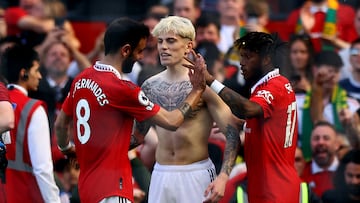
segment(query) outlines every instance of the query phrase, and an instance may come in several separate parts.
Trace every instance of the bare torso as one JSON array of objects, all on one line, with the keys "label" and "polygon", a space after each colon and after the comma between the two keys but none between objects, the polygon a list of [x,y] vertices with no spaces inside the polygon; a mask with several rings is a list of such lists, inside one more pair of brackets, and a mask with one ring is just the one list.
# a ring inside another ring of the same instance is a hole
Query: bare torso
[{"label": "bare torso", "polygon": [[[208,139],[213,122],[213,120],[204,102],[194,118],[187,118],[181,126],[175,131],[169,131],[156,125],[156,131],[159,139],[156,152],[156,161],[161,164],[172,165],[179,165],[190,164],[208,158]],[[162,73],[144,83],[143,89],[145,93],[153,102],[158,104],[169,111],[176,109],[181,104],[192,89],[191,83],[187,79],[171,82],[164,79],[163,73]]]}]

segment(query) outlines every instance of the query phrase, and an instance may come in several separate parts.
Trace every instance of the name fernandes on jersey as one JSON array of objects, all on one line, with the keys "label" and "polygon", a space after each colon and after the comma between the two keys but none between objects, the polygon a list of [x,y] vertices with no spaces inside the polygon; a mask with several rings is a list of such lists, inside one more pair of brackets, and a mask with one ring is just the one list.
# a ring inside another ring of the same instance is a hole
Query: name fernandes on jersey
[{"label": "name fernandes on jersey", "polygon": [[94,81],[91,79],[80,78],[75,84],[75,86],[72,95],[74,97],[75,92],[80,89],[85,88],[86,88],[92,91],[92,92],[97,99],[98,102],[100,106],[105,106],[103,105],[109,104],[109,102],[105,93],[103,93],[103,91],[101,87]]}]

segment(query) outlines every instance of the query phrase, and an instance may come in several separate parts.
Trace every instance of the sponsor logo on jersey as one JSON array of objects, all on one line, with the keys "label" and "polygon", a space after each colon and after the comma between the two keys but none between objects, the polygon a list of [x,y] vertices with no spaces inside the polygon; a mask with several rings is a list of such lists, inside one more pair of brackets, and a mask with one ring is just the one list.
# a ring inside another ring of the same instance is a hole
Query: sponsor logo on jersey
[{"label": "sponsor logo on jersey", "polygon": [[292,87],[290,83],[286,83],[288,84],[285,84],[285,87],[289,95],[292,91],[293,93],[293,91]]},{"label": "sponsor logo on jersey", "polygon": [[151,111],[153,109],[154,105],[148,98],[143,91],[140,91],[138,97],[139,103],[147,108],[145,109]]},{"label": "sponsor logo on jersey", "polygon": [[257,91],[256,97],[261,97],[265,99],[268,104],[271,104],[271,102],[274,98],[270,91],[264,90],[259,90],[261,91]]}]

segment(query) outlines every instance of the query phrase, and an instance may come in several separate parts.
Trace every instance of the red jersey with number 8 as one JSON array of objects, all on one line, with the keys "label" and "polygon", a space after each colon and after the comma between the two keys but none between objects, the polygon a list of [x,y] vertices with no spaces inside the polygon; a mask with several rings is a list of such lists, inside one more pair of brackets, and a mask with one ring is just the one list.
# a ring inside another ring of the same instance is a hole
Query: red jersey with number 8
[{"label": "red jersey with number 8", "polygon": [[72,84],[69,94],[62,107],[64,112],[69,116],[73,117],[74,136],[77,158],[80,166],[79,187],[79,192],[81,201],[88,202],[98,202],[107,197],[114,196],[119,196],[133,200],[133,189],[132,176],[130,164],[128,157],[128,152],[134,119],[142,121],[151,117],[159,111],[160,107],[148,100],[140,88],[131,82],[122,80],[120,74],[112,67],[106,67],[106,70],[96,69],[97,64],[92,67],[86,69],[75,78]]}]

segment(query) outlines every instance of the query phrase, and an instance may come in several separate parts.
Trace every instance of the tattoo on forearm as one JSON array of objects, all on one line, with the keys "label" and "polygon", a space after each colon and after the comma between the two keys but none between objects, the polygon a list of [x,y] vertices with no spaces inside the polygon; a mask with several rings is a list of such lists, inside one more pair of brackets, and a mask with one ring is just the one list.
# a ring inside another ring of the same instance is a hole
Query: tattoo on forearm
[{"label": "tattoo on forearm", "polygon": [[67,133],[67,129],[65,128],[57,128],[56,131],[57,139],[57,143],[60,147],[64,147],[67,145],[65,144],[69,142],[69,137]]},{"label": "tattoo on forearm", "polygon": [[133,135],[131,135],[130,143],[129,150],[133,149],[139,145],[139,143],[137,141],[136,137]]},{"label": "tattoo on forearm", "polygon": [[231,109],[231,110],[237,117],[241,118],[245,118],[244,111],[244,106],[243,104],[247,99],[236,93],[230,89],[228,88],[224,88],[219,94],[219,95],[223,100]]},{"label": "tattoo on forearm", "polygon": [[226,144],[224,152],[224,160],[222,165],[221,172],[223,172],[229,175],[235,163],[236,158],[238,150],[240,145],[240,141],[239,132],[236,128],[230,125],[228,125],[226,129],[226,134],[225,132],[226,140]]},{"label": "tattoo on forearm", "polygon": [[191,104],[189,104],[186,102],[184,102],[179,108],[180,112],[183,114],[184,118],[186,118],[190,117],[191,113],[192,113],[192,109],[190,105]]},{"label": "tattoo on forearm", "polygon": [[136,127],[139,133],[144,136],[146,135],[150,128],[152,123],[148,120],[141,122],[137,122],[136,120]]}]

